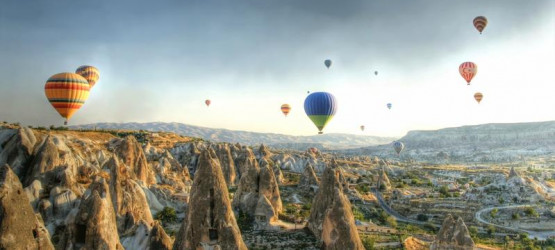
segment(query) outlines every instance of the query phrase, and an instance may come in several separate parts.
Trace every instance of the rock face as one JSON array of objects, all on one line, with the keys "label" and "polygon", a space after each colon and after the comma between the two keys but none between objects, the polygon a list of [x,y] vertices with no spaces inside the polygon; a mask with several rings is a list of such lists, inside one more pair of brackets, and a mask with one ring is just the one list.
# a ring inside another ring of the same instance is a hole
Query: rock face
[{"label": "rock face", "polygon": [[0,249],[55,249],[50,241],[50,237],[48,232],[44,226],[40,215],[36,216],[33,210],[18,178],[8,165],[6,164],[0,167]]},{"label": "rock face", "polygon": [[128,169],[131,175],[132,176],[141,181],[147,186],[155,183],[155,179],[153,171],[149,168],[147,160],[142,148],[134,136],[128,136],[123,139],[114,139],[110,144],[110,148],[113,149],[115,154],[121,158],[123,163]]},{"label": "rock face", "polygon": [[189,207],[186,220],[185,230],[178,235],[173,249],[248,249],[243,241],[230,205],[229,196],[225,179],[215,153],[212,149],[206,149],[201,153],[191,192]]},{"label": "rock face", "polygon": [[474,249],[475,245],[466,226],[464,222],[460,217],[455,221],[450,213],[445,219],[438,233],[435,241],[431,244],[431,249],[444,249],[467,250]]},{"label": "rock face", "polygon": [[298,187],[302,192],[309,193],[315,193],[318,189],[319,184],[320,184],[318,179],[311,164],[307,163],[304,170],[302,175],[301,175]]},{"label": "rock face", "polygon": [[383,166],[379,176],[377,185],[380,189],[382,185],[382,183],[385,188],[384,192],[385,191],[387,191],[391,189],[391,186],[390,181],[388,177],[384,167]]},{"label": "rock face", "polygon": [[250,169],[259,167],[258,166],[257,161],[254,155],[254,154],[250,148],[243,146],[239,152],[235,160],[235,164],[237,169],[238,177],[238,178],[242,178],[242,176]]},{"label": "rock face", "polygon": [[227,144],[217,144],[215,147],[215,151],[218,157],[222,170],[225,179],[228,187],[235,186],[238,180],[236,177],[237,176],[235,163],[232,156],[229,145]]},{"label": "rock face", "polygon": [[171,239],[165,232],[161,226],[158,222],[156,222],[149,235],[149,248],[152,250],[168,250],[172,249],[172,243]]},{"label": "rock face", "polygon": [[0,165],[9,164],[12,168],[12,169],[19,178],[22,179],[27,170],[26,168],[34,149],[37,139],[31,129],[25,127],[17,130],[4,130],[0,131]]},{"label": "rock face", "polygon": [[349,201],[343,192],[343,188],[339,178],[340,173],[334,160],[331,167],[326,168],[322,176],[318,192],[313,201],[310,215],[308,220],[307,227],[312,231],[315,236],[321,240],[323,249],[356,249],[365,250],[360,239],[356,228],[354,219]]},{"label": "rock face", "polygon": [[[258,219],[256,224],[263,225],[267,225],[276,220],[278,213],[282,211],[282,203],[277,182],[270,166],[266,159],[262,158],[260,167],[256,163],[248,169],[241,179],[237,191],[234,196],[232,204],[234,210],[243,212]],[[266,207],[266,202],[260,197],[265,197],[269,202],[273,210],[274,216],[263,218],[266,220],[261,222],[262,216],[256,217],[255,215],[258,206],[261,206],[260,211],[266,211],[266,215],[271,214]]]},{"label": "rock face", "polygon": [[516,171],[515,171],[514,167],[511,167],[510,173],[509,174],[508,179],[510,179],[514,177],[520,177]]},{"label": "rock face", "polygon": [[105,180],[99,176],[91,186],[89,192],[82,197],[79,208],[72,211],[66,220],[66,228],[61,240],[57,247],[61,249],[79,249],[83,247],[86,249],[123,249],[120,243],[118,231],[116,225],[116,216],[112,205],[109,187]]},{"label": "rock face", "polygon": [[263,144],[261,144],[258,151],[258,155],[257,155],[259,159],[262,158],[269,158],[273,155],[272,154],[268,148],[268,147]]}]

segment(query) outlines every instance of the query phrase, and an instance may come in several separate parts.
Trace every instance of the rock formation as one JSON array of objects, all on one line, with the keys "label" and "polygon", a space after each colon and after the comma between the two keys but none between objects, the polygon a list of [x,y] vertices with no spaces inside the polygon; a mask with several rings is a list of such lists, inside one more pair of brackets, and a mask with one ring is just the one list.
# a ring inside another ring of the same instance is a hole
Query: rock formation
[{"label": "rock formation", "polygon": [[222,170],[225,179],[228,187],[235,186],[238,180],[236,177],[237,173],[236,172],[236,167],[228,144],[217,144],[214,148],[219,160]]},{"label": "rock formation", "polygon": [[515,171],[514,167],[511,167],[510,172],[508,178],[509,179],[513,178],[514,177],[520,177],[518,173]]},{"label": "rock formation", "polygon": [[266,158],[269,159],[272,155],[272,154],[268,148],[268,147],[263,144],[261,144],[259,148],[257,156],[258,159],[262,158]]},{"label": "rock formation", "polygon": [[129,169],[130,175],[141,181],[148,186],[155,183],[155,179],[154,174],[151,169],[150,169],[145,155],[140,144],[137,141],[135,137],[130,135],[122,139],[115,139],[110,142],[110,148],[112,148],[117,156],[121,159],[123,164]]},{"label": "rock formation", "polygon": [[364,248],[358,234],[352,212],[350,203],[343,191],[342,185],[339,179],[340,174],[337,168],[337,164],[334,160],[331,166],[325,169],[321,179],[319,189],[313,201],[310,215],[308,220],[307,227],[312,231],[314,235],[322,241],[322,247],[325,249],[358,249],[363,250]]},{"label": "rock formation", "polygon": [[26,127],[15,130],[7,129],[0,131],[0,166],[6,164],[10,165],[17,176],[22,180],[27,170],[27,166],[33,152],[37,139],[31,129]]},{"label": "rock formation", "polygon": [[320,183],[317,177],[311,164],[307,163],[299,181],[298,187],[302,192],[309,193],[316,193],[317,190]]},{"label": "rock formation", "polygon": [[50,236],[43,223],[40,215],[35,215],[33,210],[18,178],[8,165],[6,164],[0,167],[0,249],[55,249],[50,241]]},{"label": "rock formation", "polygon": [[249,147],[243,146],[239,152],[237,157],[235,160],[235,164],[237,171],[237,177],[240,178],[250,169],[259,167],[257,166],[257,161],[252,151]]},{"label": "rock formation", "polygon": [[386,172],[383,166],[382,168],[379,175],[377,186],[378,188],[382,188],[382,184],[383,185],[385,189],[384,191],[389,191],[391,188],[391,184]]},{"label": "rock formation", "polygon": [[241,179],[232,203],[233,207],[236,211],[240,211],[254,217],[258,205],[263,206],[259,209],[266,211],[268,210],[265,203],[261,198],[262,195],[269,201],[273,209],[274,217],[266,217],[267,221],[263,222],[257,220],[257,223],[266,225],[273,221],[277,220],[277,215],[282,209],[282,203],[277,182],[270,166],[266,159],[262,158],[260,168],[255,161],[255,165],[250,167]]},{"label": "rock formation", "polygon": [[171,239],[165,232],[160,223],[156,222],[155,222],[153,227],[149,235],[148,245],[151,250],[168,250],[172,249],[172,243]]},{"label": "rock formation", "polygon": [[62,249],[123,249],[119,240],[119,236],[116,224],[116,216],[112,205],[110,192],[107,182],[99,176],[90,187],[89,191],[82,198],[79,208],[72,211],[66,219],[66,228],[61,240],[58,244],[57,248]]},{"label": "rock formation", "polygon": [[450,213],[445,219],[437,235],[436,240],[432,243],[431,248],[432,250],[437,249],[446,249],[463,250],[467,250],[474,249],[475,245],[466,226],[464,222],[460,217],[455,221]]},{"label": "rock formation", "polygon": [[221,168],[214,151],[211,149],[206,149],[201,154],[197,170],[191,191],[191,196],[187,216],[185,230],[178,235],[173,249],[248,249],[243,241],[230,205],[229,196],[226,183]]}]

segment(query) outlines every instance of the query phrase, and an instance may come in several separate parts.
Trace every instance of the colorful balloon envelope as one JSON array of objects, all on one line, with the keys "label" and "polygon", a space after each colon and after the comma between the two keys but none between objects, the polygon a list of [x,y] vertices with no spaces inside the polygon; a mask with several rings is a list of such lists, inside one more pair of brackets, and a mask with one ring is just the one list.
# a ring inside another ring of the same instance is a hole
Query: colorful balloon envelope
[{"label": "colorful balloon envelope", "polygon": [[332,63],[332,61],[330,59],[326,59],[324,62],[325,66],[329,69]]},{"label": "colorful balloon envelope", "polygon": [[67,125],[68,120],[72,117],[75,112],[80,109],[88,98],[90,89],[90,84],[85,78],[77,74],[71,73],[60,73],[52,76],[48,79],[45,85],[45,94],[48,100],[51,104],[62,117],[66,119],[64,123]]},{"label": "colorful balloon envelope", "polygon": [[319,130],[319,134],[323,134],[322,131],[335,114],[337,109],[337,103],[335,98],[332,94],[325,92],[313,92],[305,99],[304,106],[305,111],[307,115],[312,121]]},{"label": "colorful balloon envelope", "polygon": [[482,16],[476,16],[478,17],[474,18],[473,23],[474,27],[480,32],[480,35],[486,26],[487,26],[488,22],[486,17]]},{"label": "colorful balloon envelope", "polygon": [[470,85],[470,83],[473,78],[477,73],[477,66],[475,63],[471,62],[463,62],[459,67],[459,71],[462,77],[467,81],[467,85]]},{"label": "colorful balloon envelope", "polygon": [[366,126],[362,125],[360,127],[361,131],[364,131],[365,127]]},{"label": "colorful balloon envelope", "polygon": [[376,71],[373,73],[377,76],[378,75],[378,71]]},{"label": "colorful balloon envelope", "polygon": [[211,102],[212,101],[208,99],[206,100],[205,101],[206,106],[210,106]]},{"label": "colorful balloon envelope", "polygon": [[285,104],[281,105],[281,110],[284,115],[287,116],[291,109],[291,106],[288,104]]},{"label": "colorful balloon envelope", "polygon": [[75,73],[82,76],[83,77],[87,80],[91,88],[95,85],[99,78],[99,73],[98,69],[92,66],[85,65],[83,66],[78,67]]},{"label": "colorful balloon envelope", "polygon": [[386,105],[388,109],[391,109],[392,108],[392,104],[391,103],[387,103],[387,105]]},{"label": "colorful balloon envelope", "polygon": [[401,153],[404,148],[404,144],[402,142],[396,141],[395,141],[393,145],[394,150],[396,151],[398,155]]},{"label": "colorful balloon envelope", "polygon": [[483,94],[479,92],[478,92],[474,94],[474,97],[477,102],[480,103],[483,98]]}]

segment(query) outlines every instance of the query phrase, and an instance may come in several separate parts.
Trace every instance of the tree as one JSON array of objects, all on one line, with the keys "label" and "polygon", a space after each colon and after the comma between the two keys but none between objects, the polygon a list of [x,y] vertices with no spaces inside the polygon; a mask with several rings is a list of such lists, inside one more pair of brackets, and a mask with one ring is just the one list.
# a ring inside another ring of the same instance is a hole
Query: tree
[{"label": "tree", "polygon": [[493,235],[494,234],[496,230],[494,226],[493,225],[489,225],[487,228],[487,230],[486,230],[489,235]]},{"label": "tree", "polygon": [[397,227],[397,223],[395,218],[392,216],[388,216],[386,220],[387,224],[390,226],[394,228]]},{"label": "tree", "polygon": [[525,209],[525,213],[529,216],[534,217],[538,217],[539,215],[536,210],[532,207],[528,207]]},{"label": "tree", "polygon": [[491,217],[494,218],[495,218],[498,212],[498,210],[499,209],[495,208],[491,210],[490,213]]},{"label": "tree", "polygon": [[449,191],[447,186],[446,185],[442,185],[444,186],[441,186],[439,192],[444,195],[444,196],[449,197]]},{"label": "tree", "polygon": [[498,199],[498,201],[501,205],[502,204],[506,201],[501,197]]},{"label": "tree", "polygon": [[173,207],[164,207],[162,211],[160,211],[155,215],[155,219],[160,220],[164,225],[168,223],[175,222],[177,221],[177,217],[176,212]]},{"label": "tree", "polygon": [[365,249],[368,250],[373,250],[374,248],[375,239],[372,237],[367,236],[362,238],[362,243]]},{"label": "tree", "polygon": [[467,229],[469,229],[469,233],[470,233],[472,237],[476,237],[478,233],[478,228],[475,226],[471,226]]},{"label": "tree", "polygon": [[513,220],[517,220],[520,219],[520,215],[516,212],[512,214],[512,218]]},{"label": "tree", "polygon": [[428,219],[429,219],[427,215],[423,214],[418,214],[417,216],[417,220],[420,221],[428,221]]}]

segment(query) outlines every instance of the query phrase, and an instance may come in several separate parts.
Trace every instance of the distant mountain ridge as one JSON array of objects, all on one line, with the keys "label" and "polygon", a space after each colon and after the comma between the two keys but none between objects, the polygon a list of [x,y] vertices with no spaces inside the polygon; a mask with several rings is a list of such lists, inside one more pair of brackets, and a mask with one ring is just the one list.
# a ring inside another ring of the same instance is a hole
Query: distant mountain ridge
[{"label": "distant mountain ridge", "polygon": [[[405,145],[405,150],[400,156],[415,158],[419,160],[438,161],[458,159],[471,162],[486,161],[511,161],[517,159],[521,156],[540,155],[550,155],[555,154],[555,121],[546,121],[544,122],[510,123],[496,123],[477,125],[472,125],[434,130],[424,130],[410,131],[400,139]],[[390,144],[360,148],[358,153],[395,156]],[[348,150],[354,153],[357,150]]]},{"label": "distant mountain ridge", "polygon": [[252,145],[264,144],[276,148],[282,148],[304,150],[308,147],[316,147],[320,149],[339,149],[356,148],[389,143],[397,138],[391,137],[385,137],[347,134],[336,134],[332,133],[328,134],[309,136],[296,136],[279,134],[229,130],[227,129],[216,129],[178,123],[153,122],[145,123],[100,123],[70,126],[75,129],[81,128],[114,129],[140,130],[155,131],[173,132],[181,135],[202,138],[210,141],[238,143]]}]

